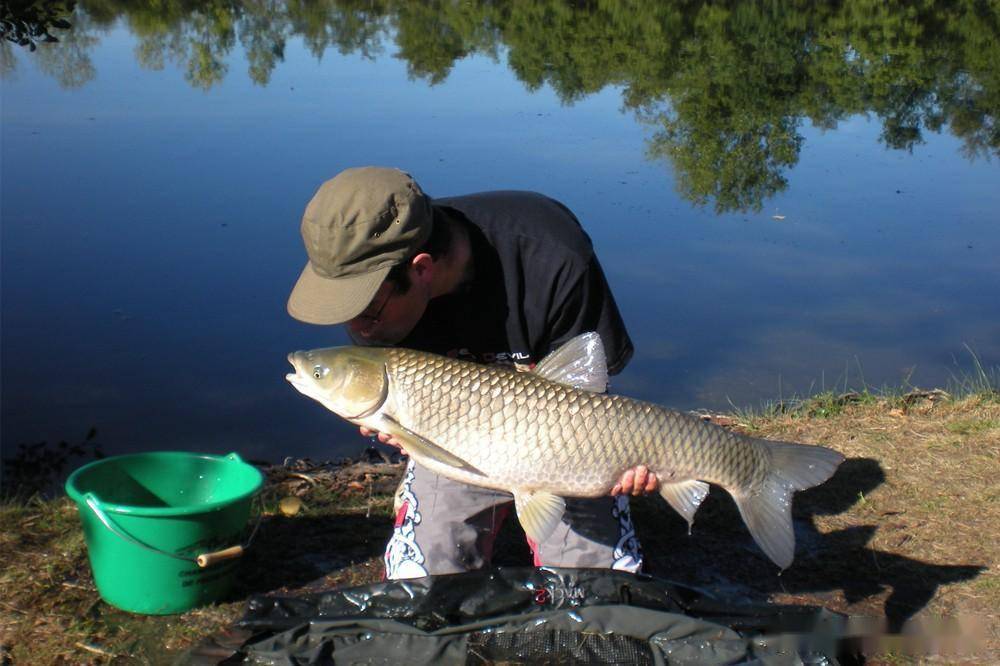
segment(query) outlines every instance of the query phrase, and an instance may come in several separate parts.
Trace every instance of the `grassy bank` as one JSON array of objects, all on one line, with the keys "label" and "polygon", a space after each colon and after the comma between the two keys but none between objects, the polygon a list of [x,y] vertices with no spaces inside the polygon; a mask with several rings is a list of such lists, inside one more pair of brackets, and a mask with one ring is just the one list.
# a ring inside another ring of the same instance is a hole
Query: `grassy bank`
[{"label": "grassy bank", "polygon": [[[714,489],[699,512],[693,532],[656,497],[635,502],[634,514],[650,573],[700,588],[729,599],[822,605],[841,612],[886,619],[891,630],[938,618],[959,618],[964,624],[945,631],[983,634],[975,655],[944,659],[995,663],[1000,661],[1000,489],[1000,400],[994,391],[982,391],[958,400],[937,392],[881,397],[869,393],[819,396],[797,406],[709,417],[723,425],[769,438],[823,444],[843,452],[848,458],[828,484],[796,495],[795,512],[798,546],[795,564],[781,575],[754,547],[728,496]],[[94,587],[75,506],[67,499],[5,501],[0,508],[0,664],[168,662],[186,648],[219,631],[241,615],[248,595],[260,593],[286,594],[378,580],[382,573],[380,553],[391,527],[391,494],[400,466],[362,464],[349,469],[321,466],[271,469],[265,496],[265,516],[254,545],[242,562],[237,588],[225,603],[170,617],[138,616],[119,611],[101,601]],[[511,527],[498,554],[498,564],[524,564],[525,550]],[[298,511],[286,501],[284,514],[278,501],[291,495],[302,499]]]}]

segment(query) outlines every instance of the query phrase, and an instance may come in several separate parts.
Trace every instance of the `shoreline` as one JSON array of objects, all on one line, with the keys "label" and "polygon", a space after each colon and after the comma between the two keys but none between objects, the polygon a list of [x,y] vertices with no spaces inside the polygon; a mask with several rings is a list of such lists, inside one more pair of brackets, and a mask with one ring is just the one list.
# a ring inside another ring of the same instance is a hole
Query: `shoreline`
[{"label": "shoreline", "polygon": [[[797,494],[793,511],[798,545],[794,564],[781,575],[755,548],[730,499],[715,488],[704,502],[690,536],[685,521],[656,497],[638,498],[632,510],[649,573],[731,600],[814,605],[887,623],[889,630],[942,618],[979,617],[985,625],[983,642],[963,662],[988,663],[1000,661],[1000,545],[982,536],[1000,533],[1000,499],[994,484],[1000,473],[1000,394],[992,391],[957,399],[933,393],[914,397],[833,396],[770,413],[703,414],[702,418],[758,436],[832,446],[849,458],[828,483]],[[392,496],[404,463],[377,457],[350,461],[290,461],[265,468],[264,517],[255,542],[243,559],[236,587],[225,602],[173,616],[138,616],[113,609],[100,599],[94,587],[76,508],[66,497],[0,502],[0,557],[9,564],[0,575],[0,659],[30,663],[113,661],[112,655],[159,662],[224,629],[241,615],[251,594],[293,595],[377,581],[382,575],[381,553],[392,526]],[[501,531],[494,563],[504,566],[524,565],[527,550],[514,520]],[[894,663],[892,655],[881,655],[873,663]]]}]

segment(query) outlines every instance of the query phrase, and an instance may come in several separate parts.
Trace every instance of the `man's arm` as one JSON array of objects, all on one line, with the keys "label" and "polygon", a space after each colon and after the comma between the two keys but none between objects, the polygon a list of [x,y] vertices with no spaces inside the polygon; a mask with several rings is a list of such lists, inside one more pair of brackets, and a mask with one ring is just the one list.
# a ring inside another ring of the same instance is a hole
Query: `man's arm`
[{"label": "man's arm", "polygon": [[605,350],[609,375],[619,374],[631,358],[634,348],[598,260],[592,254],[583,271],[567,277],[568,284],[556,290],[557,303],[553,304],[546,331],[545,352],[557,349],[574,337],[585,332],[595,331],[600,334]]}]

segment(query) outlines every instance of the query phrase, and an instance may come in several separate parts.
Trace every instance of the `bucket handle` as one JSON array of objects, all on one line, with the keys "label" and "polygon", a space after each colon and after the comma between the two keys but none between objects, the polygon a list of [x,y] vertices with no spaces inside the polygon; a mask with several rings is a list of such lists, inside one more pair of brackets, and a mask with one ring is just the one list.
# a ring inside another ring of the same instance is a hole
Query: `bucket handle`
[{"label": "bucket handle", "polygon": [[99,501],[93,493],[89,492],[84,494],[85,502],[106,528],[119,537],[135,545],[152,552],[179,560],[196,563],[199,567],[204,568],[225,560],[239,558],[250,545],[260,526],[263,516],[263,509],[259,494],[256,499],[260,502],[257,521],[248,539],[244,543],[213,552],[200,554],[195,557],[188,557],[162,550],[138,540],[115,523],[100,507]]}]

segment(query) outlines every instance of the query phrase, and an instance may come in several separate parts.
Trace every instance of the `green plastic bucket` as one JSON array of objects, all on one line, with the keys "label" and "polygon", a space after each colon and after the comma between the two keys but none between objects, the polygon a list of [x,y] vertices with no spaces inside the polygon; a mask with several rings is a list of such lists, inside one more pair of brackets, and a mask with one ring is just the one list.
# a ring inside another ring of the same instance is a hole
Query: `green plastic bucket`
[{"label": "green plastic bucket", "polygon": [[249,543],[242,543],[253,500],[264,480],[260,472],[233,453],[223,456],[183,452],[153,452],[112,457],[85,465],[73,473],[66,482],[66,492],[77,503],[97,590],[105,601],[126,611],[147,614],[171,614],[221,599],[229,590],[238,567],[238,557]]}]

